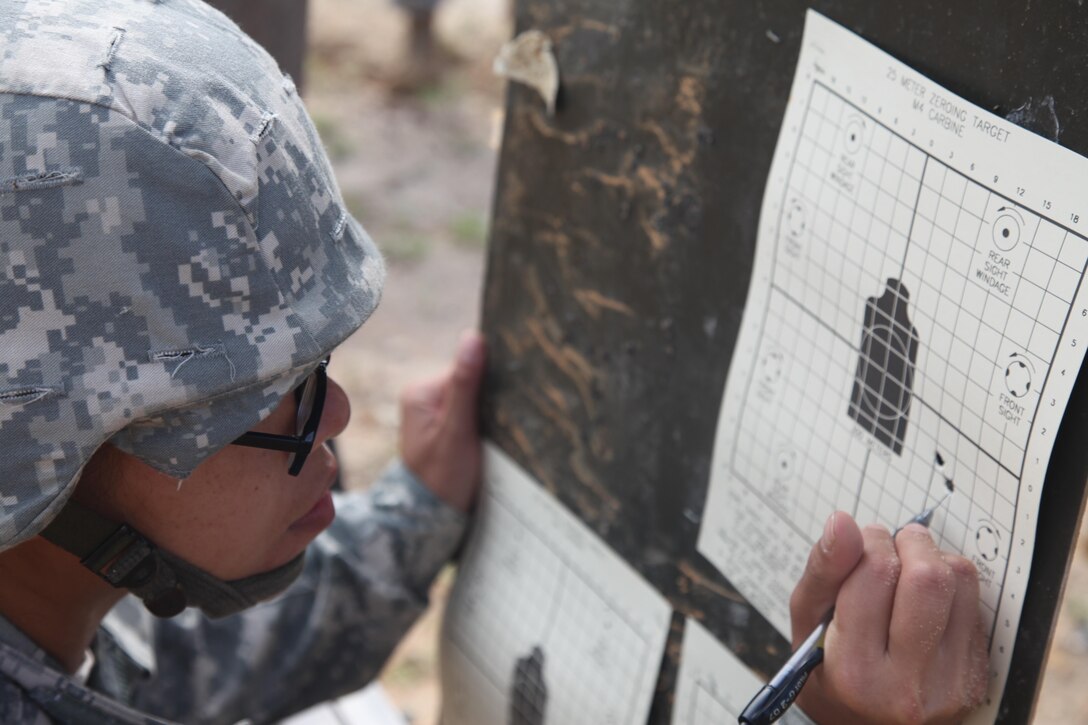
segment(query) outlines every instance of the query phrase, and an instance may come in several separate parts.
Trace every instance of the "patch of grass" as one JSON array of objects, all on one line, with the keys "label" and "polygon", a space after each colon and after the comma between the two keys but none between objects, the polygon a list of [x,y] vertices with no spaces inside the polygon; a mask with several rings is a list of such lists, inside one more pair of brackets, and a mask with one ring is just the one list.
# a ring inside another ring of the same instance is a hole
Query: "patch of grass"
[{"label": "patch of grass", "polygon": [[459,99],[465,92],[464,84],[448,72],[443,77],[431,83],[425,84],[416,90],[413,95],[426,109],[433,111],[442,110]]},{"label": "patch of grass", "polygon": [[335,121],[327,116],[316,112],[312,117],[317,131],[330,157],[334,162],[343,161],[351,157],[355,150],[350,140],[346,138]]},{"label": "patch of grass", "polygon": [[[369,199],[357,191],[344,191],[344,202],[348,212],[360,222],[372,237],[386,259],[393,263],[415,263],[426,257],[431,247],[431,235],[414,223],[406,216],[398,214],[394,219],[381,218],[381,204],[371,204]],[[376,211],[372,217],[371,210]]]},{"label": "patch of grass", "polygon": [[482,248],[486,245],[488,232],[488,225],[484,214],[477,211],[464,211],[453,218],[449,225],[449,231],[454,242],[460,246],[476,249]]},{"label": "patch of grass", "polygon": [[430,249],[430,241],[427,236],[420,232],[403,228],[395,228],[374,234],[375,240],[385,257],[393,263],[410,263],[417,262],[425,258]]},{"label": "patch of grass", "polygon": [[1069,613],[1081,627],[1088,623],[1088,601],[1081,597],[1074,594],[1067,597],[1067,605]]},{"label": "patch of grass", "polygon": [[394,263],[413,263],[422,260],[430,251],[432,239],[430,234],[405,216],[398,216],[389,224],[376,224],[373,233],[374,239],[388,260]]},{"label": "patch of grass", "polygon": [[368,224],[368,212],[369,206],[367,201],[360,192],[344,190],[344,201],[348,212],[365,226]]}]

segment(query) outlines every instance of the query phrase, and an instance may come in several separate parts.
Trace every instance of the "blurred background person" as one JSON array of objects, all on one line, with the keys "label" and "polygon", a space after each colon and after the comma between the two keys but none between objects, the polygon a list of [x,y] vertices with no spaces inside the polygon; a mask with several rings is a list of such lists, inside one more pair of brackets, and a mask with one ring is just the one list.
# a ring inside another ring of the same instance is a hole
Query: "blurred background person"
[{"label": "blurred background person", "polygon": [[450,50],[442,46],[436,37],[434,24],[436,8],[442,0],[394,0],[395,4],[408,16],[409,25],[404,52],[402,71],[396,82],[398,88],[409,92],[434,83],[440,79],[443,69],[458,59]]}]

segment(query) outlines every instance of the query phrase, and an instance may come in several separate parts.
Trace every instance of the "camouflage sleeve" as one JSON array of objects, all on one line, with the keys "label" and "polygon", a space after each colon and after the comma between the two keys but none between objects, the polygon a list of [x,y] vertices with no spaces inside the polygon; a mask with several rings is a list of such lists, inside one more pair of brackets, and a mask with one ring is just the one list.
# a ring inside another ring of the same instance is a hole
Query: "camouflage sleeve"
[{"label": "camouflage sleeve", "polygon": [[[24,688],[19,686],[5,677],[0,677],[0,721],[6,725],[50,725],[50,721],[38,704],[32,699]],[[0,657],[5,656],[1,652]]]},{"label": "camouflage sleeve", "polygon": [[272,721],[362,687],[378,674],[390,653],[427,605],[430,584],[458,547],[466,527],[466,517],[440,501],[421,484],[403,464],[394,463],[368,492],[337,497],[336,522],[310,546],[303,575],[284,595],[233,617],[211,621],[191,609],[171,620],[156,620],[154,635],[157,672],[134,691],[133,705],[160,716],[188,723],[233,723],[245,717],[256,723]]}]

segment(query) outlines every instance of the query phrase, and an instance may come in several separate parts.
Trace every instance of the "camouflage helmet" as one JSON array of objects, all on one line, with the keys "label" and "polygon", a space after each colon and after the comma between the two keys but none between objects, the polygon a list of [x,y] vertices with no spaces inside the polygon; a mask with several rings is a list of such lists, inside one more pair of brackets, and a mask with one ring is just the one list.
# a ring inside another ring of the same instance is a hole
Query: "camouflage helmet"
[{"label": "camouflage helmet", "polygon": [[67,501],[88,458],[106,441],[175,477],[182,477],[268,414],[341,341],[365,321],[377,304],[385,272],[380,256],[365,232],[346,210],[319,139],[290,78],[281,74],[273,60],[224,16],[198,0],[0,0],[0,451],[0,552],[39,533]]}]

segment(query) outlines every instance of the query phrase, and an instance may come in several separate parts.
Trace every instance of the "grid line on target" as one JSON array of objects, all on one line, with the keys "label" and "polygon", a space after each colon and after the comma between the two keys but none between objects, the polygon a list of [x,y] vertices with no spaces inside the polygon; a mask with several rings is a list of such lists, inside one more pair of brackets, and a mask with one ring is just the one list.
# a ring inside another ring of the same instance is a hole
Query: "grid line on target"
[{"label": "grid line on target", "polygon": [[733,473],[782,517],[783,521],[809,540],[817,539],[827,511],[852,506],[861,474],[860,451],[842,451],[842,441],[851,442],[841,400],[849,386],[856,353],[827,326],[813,323],[800,303],[775,288],[767,312],[766,328],[783,331],[777,338],[765,333],[758,356],[758,364],[744,406],[745,421],[738,429],[733,459]]},{"label": "grid line on target", "polygon": [[[1026,447],[1050,365],[1088,261],[1088,240],[1054,221],[1028,211],[924,152],[816,81],[788,173],[774,250],[774,272],[759,333],[759,346],[734,439],[733,474],[797,532],[812,542],[829,510],[847,509],[894,527],[937,499],[941,492],[935,459],[954,471],[961,496],[952,498],[937,535],[963,552],[973,551],[1000,572],[1007,566]],[[1003,573],[981,595],[993,629],[1004,583]],[[769,360],[781,379],[777,389],[766,381]],[[842,382],[855,377],[853,394]],[[799,480],[783,482],[783,469]]]},{"label": "grid line on target", "polygon": [[[919,290],[914,316],[931,332],[921,340],[918,393],[921,402],[935,410],[973,440],[980,440],[987,389],[991,384],[998,333],[984,319],[985,298],[980,298],[981,289],[970,281],[963,270],[977,247],[973,235],[969,245],[958,235],[954,238],[946,226],[935,222],[938,215],[955,215],[947,226],[961,230],[966,226],[962,219],[973,216],[965,206],[966,195],[981,188],[938,163],[928,164],[925,185],[919,201],[918,217],[905,264],[904,280]],[[955,207],[948,197],[946,186],[948,174],[956,174]],[[937,272],[942,273],[938,286],[932,284]],[[938,211],[938,200],[943,204],[948,211]],[[937,370],[941,374],[940,383],[935,383]],[[981,378],[987,382],[986,388],[978,384]],[[981,221],[975,216],[971,224]]]},{"label": "grid line on target", "polygon": [[859,303],[848,290],[873,287],[899,274],[926,156],[819,85],[814,88],[791,168],[781,227],[786,230],[780,241],[774,283],[802,302],[805,307],[848,340],[857,337],[853,325]]},{"label": "grid line on target", "polygon": [[[966,427],[971,438],[978,440],[987,410],[977,408],[978,402],[986,399],[986,391],[977,381],[1008,373],[1001,360],[992,361],[988,371],[979,356],[980,349],[993,350],[995,323],[1000,337],[1017,340],[1028,358],[1039,365],[1035,373],[1044,378],[1047,372],[1044,354],[1051,354],[1064,323],[1074,284],[1086,266],[1088,241],[1060,225],[1017,208],[1009,201],[937,161],[931,165],[927,155],[924,167],[940,174],[940,205],[929,210],[928,227],[944,232],[945,260],[927,268],[927,276],[920,278],[922,288],[935,289],[927,280],[936,275],[941,278],[938,297],[949,303],[942,310],[954,312],[950,328],[940,314],[932,316],[936,326],[954,337],[941,367],[945,377],[938,389],[943,397],[957,404],[967,402],[968,410],[947,411],[948,405],[937,405],[939,411],[958,428]],[[1019,283],[1016,299],[1006,304],[987,295],[977,273],[971,281],[965,252],[984,253],[980,239],[988,232],[996,241],[1002,218],[1029,217],[1031,236],[1023,241],[1028,256],[1015,276]],[[988,421],[984,423],[1002,438],[1001,442],[983,448],[1011,472],[1020,473],[1027,430],[1022,430],[1018,439],[1010,438],[1007,422],[1000,431]],[[919,192],[917,216],[927,217],[926,201]],[[1022,331],[1010,331],[1010,321],[1027,320]],[[1049,234],[1045,246],[1035,244],[1038,231]],[[1038,385],[1035,386],[1030,411],[1038,407]],[[915,250],[919,235],[912,235],[910,251]],[[985,319],[984,310],[999,309]],[[997,406],[992,398],[986,403],[990,408]],[[1066,244],[1072,249],[1067,255],[1062,254]],[[985,216],[998,217],[988,225]],[[934,247],[932,238],[922,249]],[[1056,263],[1061,256],[1066,258],[1060,266]],[[1045,321],[1038,317],[1045,310]],[[1055,274],[1061,281],[1054,285]],[[1028,296],[1021,290],[1032,290]]]},{"label": "grid line on target", "polygon": [[[1042,284],[1054,268],[1046,256],[1033,250],[1036,232],[1053,226],[1030,213],[1011,209],[1002,198],[940,163],[930,164],[919,203],[917,228],[906,260],[904,277],[920,290],[917,312],[932,328],[925,345],[919,390],[922,400],[963,431],[1007,469],[1019,473],[1030,422],[1037,400],[1037,389],[1024,404],[1016,403],[1018,430],[1011,430],[1000,409],[1009,403],[1000,388],[1011,348],[1034,370],[1046,370],[1047,362],[1027,345],[1029,338],[1048,340],[1025,312],[1037,315],[1045,298]],[[1012,214],[1021,219],[1016,228],[1024,227],[1022,244],[1019,230],[1014,241],[1005,240],[1010,249],[1019,245],[1019,251],[1008,257],[994,250],[999,231]],[[941,383],[933,385],[936,370],[941,371]]]},{"label": "grid line on target", "polygon": [[[913,274],[924,294],[918,308],[934,324],[924,357],[950,360],[958,378],[966,380],[964,395],[949,394],[944,404],[934,403],[934,390],[926,391],[927,378],[922,379],[922,399],[936,407],[1018,479],[1032,420],[1039,403],[1038,394],[1069,312],[1070,283],[1079,278],[1084,260],[1075,252],[1069,259],[1080,267],[1056,263],[1066,238],[1077,252],[1086,248],[1084,239],[1048,219],[1016,207],[1009,200],[937,163],[933,169],[942,176],[935,184],[929,176],[919,204],[917,227],[932,233],[913,236],[906,266],[908,278]],[[934,247],[951,250],[944,267],[953,271],[964,290],[959,301],[945,299],[948,290],[935,290],[929,282]],[[952,177],[966,190],[955,224],[942,225],[936,221],[946,215],[937,205],[941,187]],[[947,325],[937,308],[939,302],[963,311],[952,325]],[[1016,383],[1005,379],[1017,371],[1028,371],[1035,380],[1019,383],[1025,387],[1017,392]],[[947,382],[935,391],[956,393]],[[921,367],[927,376],[930,365]]]},{"label": "grid line on target", "polygon": [[[994,387],[1008,375],[1004,359],[1011,338],[1023,344],[1025,359],[1045,375],[1045,362],[1068,318],[1072,288],[1088,258],[1088,243],[1062,226],[1028,213],[925,153],[820,83],[815,82],[788,175],[775,250],[775,271],[761,332],[761,365],[770,354],[806,361],[814,378],[832,378],[830,360],[813,355],[822,346],[811,338],[817,329],[831,333],[831,345],[844,345],[858,363],[860,396],[891,401],[892,412],[910,406],[933,414],[948,456],[963,461],[992,459],[995,471],[1018,481],[1027,442],[1010,438],[1008,423],[994,423]],[[822,415],[843,418],[842,390],[815,392],[787,382],[792,407],[784,421],[769,414],[778,407],[756,401],[757,370],[754,366],[734,445],[734,473],[798,531],[811,539],[828,506],[860,510],[869,456],[858,462],[855,450],[833,460],[831,450],[842,450],[842,436],[820,437],[819,432],[835,428]],[[852,290],[878,290],[887,282],[886,297],[899,301],[925,329],[920,336],[911,323],[887,318],[883,335],[918,338],[916,358],[906,355],[903,347],[888,346],[875,355],[859,337],[859,311],[867,303]],[[1003,262],[1023,291],[1006,291],[1007,301],[997,298],[974,268],[985,263],[985,237],[1007,239],[1005,220],[1011,210],[1035,219],[1023,244],[1027,256]],[[863,507],[884,517],[919,510],[905,484],[918,474],[911,473],[897,493],[883,492]],[[782,487],[773,474],[782,462],[783,441],[795,446],[793,466],[808,478],[808,486]],[[926,450],[896,449],[916,469],[934,455],[935,439]],[[992,508],[1013,511],[1016,504],[987,482]],[[882,413],[858,410],[854,418],[871,431]],[[893,381],[892,369],[911,369],[912,390]],[[789,330],[788,338],[768,346],[768,329]],[[788,322],[781,312],[784,304],[796,305],[797,318]],[[958,520],[961,541],[966,534],[967,521]],[[910,293],[890,286],[904,281]],[[851,466],[860,474],[848,483]],[[1039,402],[1036,383],[1032,412]],[[1019,319],[1032,313],[1029,326]],[[831,471],[839,483],[827,483]]]},{"label": "grid line on target", "polygon": [[698,725],[714,723],[724,723],[736,718],[741,714],[731,710],[700,682],[696,686],[696,691],[694,699],[692,725]]},{"label": "grid line on target", "polygon": [[[513,657],[525,656],[537,645],[544,654],[544,677],[553,690],[567,695],[550,699],[547,706],[549,721],[573,722],[589,713],[608,723],[631,722],[638,697],[616,685],[643,680],[649,641],[636,625],[627,619],[622,603],[614,603],[574,562],[548,546],[546,533],[538,530],[537,524],[497,498],[491,495],[479,540],[494,539],[508,543],[504,548],[479,544],[479,552],[461,572],[458,595],[450,601],[450,617],[461,623],[448,639],[498,693],[506,695],[516,683]],[[579,662],[586,666],[581,671],[555,670],[555,663]]]}]

